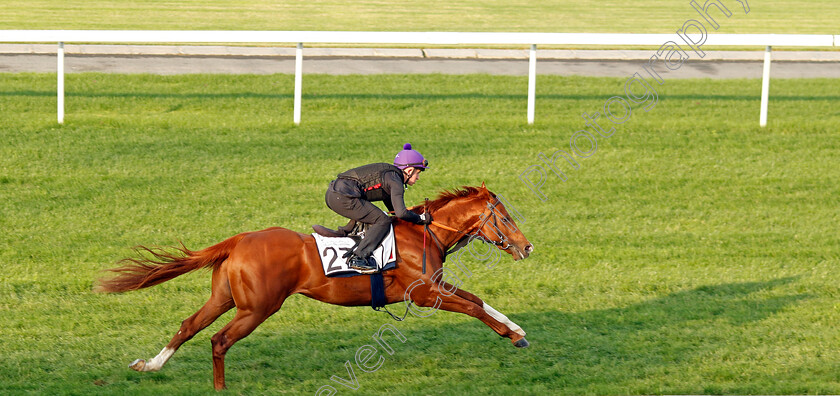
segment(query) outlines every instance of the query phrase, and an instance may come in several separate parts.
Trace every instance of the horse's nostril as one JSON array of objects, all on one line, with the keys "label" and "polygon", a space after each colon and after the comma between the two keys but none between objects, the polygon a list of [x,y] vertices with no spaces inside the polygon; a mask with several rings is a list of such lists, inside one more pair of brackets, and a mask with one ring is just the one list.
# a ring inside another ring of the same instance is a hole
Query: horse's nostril
[{"label": "horse's nostril", "polygon": [[530,254],[534,250],[534,246],[531,244],[529,244],[525,246],[525,251]]}]

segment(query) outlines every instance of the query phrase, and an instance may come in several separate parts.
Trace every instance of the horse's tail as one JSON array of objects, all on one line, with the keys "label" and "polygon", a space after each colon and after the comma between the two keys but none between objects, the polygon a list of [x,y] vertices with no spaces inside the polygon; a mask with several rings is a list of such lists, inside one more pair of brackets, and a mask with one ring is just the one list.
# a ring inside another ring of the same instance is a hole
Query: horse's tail
[{"label": "horse's tail", "polygon": [[135,247],[135,251],[139,253],[144,252],[151,254],[154,258],[127,258],[120,261],[124,265],[107,271],[118,274],[111,278],[103,278],[99,279],[96,291],[112,293],[130,291],[153,286],[164,282],[191,271],[211,267],[215,270],[227,259],[231,251],[247,233],[242,233],[229,238],[220,243],[198,251],[191,251],[182,244],[180,248],[176,248],[177,252],[171,253],[161,249],[155,249],[142,246]]}]

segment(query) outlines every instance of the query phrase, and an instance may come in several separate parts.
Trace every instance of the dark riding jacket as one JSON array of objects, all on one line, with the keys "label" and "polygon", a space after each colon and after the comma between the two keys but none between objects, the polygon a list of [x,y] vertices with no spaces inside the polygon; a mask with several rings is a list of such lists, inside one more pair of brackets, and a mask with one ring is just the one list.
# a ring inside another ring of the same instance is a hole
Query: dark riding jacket
[{"label": "dark riding jacket", "polygon": [[422,221],[419,215],[407,209],[404,200],[405,187],[402,170],[391,164],[383,163],[375,163],[351,169],[338,175],[337,179],[330,184],[331,190],[347,197],[362,199],[368,201],[382,201],[389,210],[394,212],[398,218],[418,224]]}]

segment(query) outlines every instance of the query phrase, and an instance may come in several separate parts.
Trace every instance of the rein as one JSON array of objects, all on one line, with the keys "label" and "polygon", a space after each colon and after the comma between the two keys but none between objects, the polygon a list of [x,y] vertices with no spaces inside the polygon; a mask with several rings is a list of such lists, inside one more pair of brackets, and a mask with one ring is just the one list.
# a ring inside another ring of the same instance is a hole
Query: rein
[{"label": "rein", "polygon": [[467,235],[464,232],[448,226],[433,220],[431,224],[443,229],[454,232],[463,234]]}]

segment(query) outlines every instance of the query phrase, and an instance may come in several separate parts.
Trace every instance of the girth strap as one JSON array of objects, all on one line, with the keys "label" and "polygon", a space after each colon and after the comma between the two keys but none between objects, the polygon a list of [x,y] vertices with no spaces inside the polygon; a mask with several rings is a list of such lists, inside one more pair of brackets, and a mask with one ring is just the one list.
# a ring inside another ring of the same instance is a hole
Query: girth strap
[{"label": "girth strap", "polygon": [[370,275],[371,293],[371,305],[374,310],[380,307],[384,307],[387,303],[387,300],[385,294],[384,280],[381,272],[377,272]]},{"label": "girth strap", "polygon": [[403,321],[409,312],[410,306],[412,303],[410,300],[406,301],[406,310],[402,317],[397,316],[389,311],[386,306],[387,304],[387,299],[385,294],[385,290],[383,274],[378,272],[370,275],[371,291],[371,306],[374,311],[383,311],[389,314],[395,321]]}]

